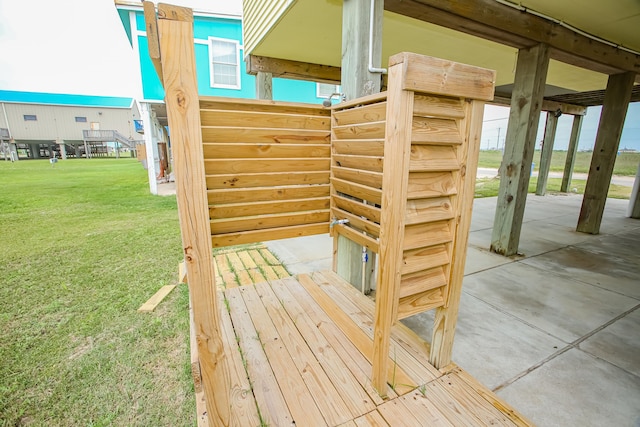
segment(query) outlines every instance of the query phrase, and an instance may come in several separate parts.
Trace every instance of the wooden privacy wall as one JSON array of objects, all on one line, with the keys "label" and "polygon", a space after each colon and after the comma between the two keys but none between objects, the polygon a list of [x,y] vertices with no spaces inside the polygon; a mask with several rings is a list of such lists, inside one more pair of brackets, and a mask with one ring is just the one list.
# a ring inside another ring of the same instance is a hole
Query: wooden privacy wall
[{"label": "wooden privacy wall", "polygon": [[207,191],[213,247],[226,246],[329,232],[330,110],[320,106],[269,101],[228,99],[224,98],[200,98],[200,112]]},{"label": "wooden privacy wall", "polygon": [[386,117],[386,93],[384,93],[341,104],[333,109],[332,118],[331,216],[333,220],[349,220],[348,225],[336,224],[332,226],[333,231],[375,252],[379,250],[378,240],[380,233],[380,227],[382,191],[382,179]]}]

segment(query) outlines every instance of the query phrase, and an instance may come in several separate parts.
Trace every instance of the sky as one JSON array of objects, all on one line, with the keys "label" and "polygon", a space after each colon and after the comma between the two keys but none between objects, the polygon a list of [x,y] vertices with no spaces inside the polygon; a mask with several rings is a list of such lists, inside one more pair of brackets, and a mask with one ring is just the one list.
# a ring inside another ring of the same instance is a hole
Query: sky
[{"label": "sky", "polygon": [[[9,90],[131,97],[138,99],[142,98],[141,84],[135,56],[126,36],[112,0],[0,0],[0,89]],[[508,108],[488,106],[485,115],[481,145],[482,149],[503,147],[507,128]],[[620,146],[640,150],[640,103],[633,103],[629,108]],[[241,0],[167,0],[167,2],[202,10],[214,7],[221,12],[241,11]],[[579,146],[579,150],[590,150],[594,145],[600,109],[590,107],[584,121]],[[571,129],[571,116],[560,116],[554,149],[566,149]],[[537,148],[542,139],[545,119],[543,113],[537,139]]]}]

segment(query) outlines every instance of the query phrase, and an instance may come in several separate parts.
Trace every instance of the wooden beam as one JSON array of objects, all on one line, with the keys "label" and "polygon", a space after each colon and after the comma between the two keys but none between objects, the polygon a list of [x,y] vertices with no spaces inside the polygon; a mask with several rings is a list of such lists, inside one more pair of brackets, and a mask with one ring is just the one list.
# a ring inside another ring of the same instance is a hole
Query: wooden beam
[{"label": "wooden beam", "polygon": [[177,285],[166,285],[162,287],[147,301],[136,311],[140,312],[152,312],[162,301]]},{"label": "wooden beam", "polygon": [[385,10],[449,28],[519,49],[529,48],[539,44],[548,44],[551,58],[576,66],[607,74],[619,73],[623,71],[640,72],[640,56],[575,32],[550,20],[501,4],[493,0],[458,0],[454,2],[445,2],[438,0],[385,0]]},{"label": "wooden beam", "polygon": [[512,101],[502,164],[500,168],[500,186],[492,234],[491,251],[507,256],[516,255],[518,247],[527,194],[541,105],[549,61],[549,53],[547,45],[539,45],[533,48],[520,50],[518,56]]},{"label": "wooden beam", "polygon": [[397,62],[389,68],[389,83],[387,105],[386,135],[384,153],[382,212],[380,224],[380,255],[374,324],[372,384],[381,394],[385,392],[391,327],[397,316],[397,305],[403,260],[403,245],[408,185],[408,173],[411,150],[411,133],[413,117],[413,92],[402,90],[403,78],[406,71],[406,62]]},{"label": "wooden beam", "polygon": [[253,55],[249,55],[246,60],[246,69],[248,74],[255,75],[259,72],[271,73],[273,77],[277,77],[300,80],[307,80],[331,84],[340,84],[341,74],[340,68],[331,66],[282,59]]},{"label": "wooden beam", "polygon": [[257,72],[256,75],[256,98],[264,100],[273,100],[272,81],[272,74],[267,72]]},{"label": "wooden beam", "polygon": [[[585,116],[587,111],[587,107],[544,99],[542,103],[541,111],[552,112],[559,110],[564,114]],[[500,94],[495,93],[493,101],[488,102],[493,104],[510,107],[511,103],[511,97],[502,93]]]},{"label": "wooden beam", "polygon": [[[145,22],[149,55],[161,83],[163,82],[162,64],[161,61],[160,45],[156,12],[154,3],[150,1],[143,1],[143,10]],[[136,37],[135,34],[131,37]]]},{"label": "wooden beam", "polygon": [[161,4],[158,6],[160,43],[166,103],[172,139],[178,208],[185,262],[189,273],[189,288],[192,302],[195,331],[209,421],[209,425],[229,425],[230,415],[230,376],[224,352],[215,283],[204,166],[200,128],[200,117],[193,38],[193,18],[191,9]]},{"label": "wooden beam", "polygon": [[615,162],[618,148],[635,77],[635,73],[628,72],[609,76],[605,97],[594,147],[593,154],[577,227],[577,231],[598,235]]},{"label": "wooden beam", "polygon": [[536,189],[536,194],[541,196],[545,195],[549,172],[550,170],[551,160],[557,127],[558,119],[559,116],[552,112],[547,112],[547,118],[544,133],[543,143]]},{"label": "wooden beam", "polygon": [[577,115],[573,118],[572,132],[571,132],[567,154],[560,191],[565,193],[569,191],[576,154],[583,120],[583,116]]}]

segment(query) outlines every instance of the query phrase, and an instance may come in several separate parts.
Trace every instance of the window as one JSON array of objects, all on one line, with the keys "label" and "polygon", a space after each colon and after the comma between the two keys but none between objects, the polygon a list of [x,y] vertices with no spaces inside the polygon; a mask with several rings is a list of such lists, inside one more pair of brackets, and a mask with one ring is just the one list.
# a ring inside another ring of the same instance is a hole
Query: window
[{"label": "window", "polygon": [[82,116],[76,116],[75,118],[75,122],[84,123],[88,122],[87,121],[87,118]]},{"label": "window", "polygon": [[24,121],[37,121],[37,116],[35,115],[23,115]]},{"label": "window", "polygon": [[316,83],[316,96],[319,98],[329,98],[332,94],[336,93],[340,93],[340,85],[335,85],[323,83]]},{"label": "window", "polygon": [[221,39],[209,37],[209,49],[211,72],[211,86],[219,88],[240,89],[240,69],[239,62],[240,58],[238,41]]}]

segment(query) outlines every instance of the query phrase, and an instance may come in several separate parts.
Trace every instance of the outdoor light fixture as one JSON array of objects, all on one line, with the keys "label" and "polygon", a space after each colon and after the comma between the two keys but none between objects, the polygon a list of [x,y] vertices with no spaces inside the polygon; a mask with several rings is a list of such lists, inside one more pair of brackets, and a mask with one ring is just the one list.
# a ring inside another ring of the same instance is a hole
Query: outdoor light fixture
[{"label": "outdoor light fixture", "polygon": [[562,114],[562,112],[560,108],[559,108],[553,113],[554,115],[554,117],[559,118]]}]

